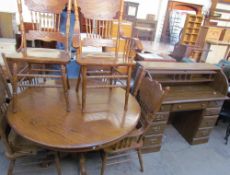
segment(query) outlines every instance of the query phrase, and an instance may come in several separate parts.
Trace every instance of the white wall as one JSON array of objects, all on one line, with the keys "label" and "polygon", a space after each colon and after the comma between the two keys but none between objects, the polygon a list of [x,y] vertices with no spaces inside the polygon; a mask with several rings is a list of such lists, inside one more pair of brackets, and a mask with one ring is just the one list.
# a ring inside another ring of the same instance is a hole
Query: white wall
[{"label": "white wall", "polygon": [[[15,0],[0,0],[0,12],[5,12],[16,13],[16,22],[19,23],[19,16],[17,12],[18,12],[17,5],[17,1]],[[30,13],[24,5],[23,6],[23,13],[24,21],[26,22],[30,22],[31,18],[30,20]]]},{"label": "white wall", "polygon": [[0,8],[0,12],[16,12],[17,10],[17,4],[16,0],[0,0],[0,5],[1,3]]},{"label": "white wall", "polygon": [[142,18],[142,19],[146,18],[146,15],[149,14],[153,14],[157,16],[158,12],[159,5],[161,0],[124,0],[126,1],[135,2],[139,3],[139,8],[137,16],[138,18]]}]

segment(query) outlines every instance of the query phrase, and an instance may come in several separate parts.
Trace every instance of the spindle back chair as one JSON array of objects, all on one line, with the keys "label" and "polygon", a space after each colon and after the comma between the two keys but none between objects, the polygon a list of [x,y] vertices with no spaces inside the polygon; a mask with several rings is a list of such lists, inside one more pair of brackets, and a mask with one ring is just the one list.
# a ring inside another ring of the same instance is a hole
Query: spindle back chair
[{"label": "spindle back chair", "polygon": [[[122,18],[122,13],[120,10],[122,11],[123,7],[122,1],[120,0],[117,1],[113,0],[104,1],[100,0],[95,0],[91,1],[87,0],[86,1],[82,0],[79,0],[75,6],[75,10],[77,10],[76,8],[80,7],[81,13],[83,14],[86,31],[86,38],[82,39],[81,45],[82,47],[86,46],[101,47],[111,47],[115,48],[119,44],[118,40],[120,36],[120,22]],[[118,25],[117,38],[112,39],[113,27],[112,29],[114,19],[118,19]],[[80,26],[76,22],[76,31],[79,31]],[[80,21],[77,13],[76,16],[76,21]],[[117,49],[115,49],[115,53],[117,53]]]},{"label": "spindle back chair", "polygon": [[[131,51],[135,48],[136,40],[132,38],[125,38],[121,36],[121,24],[123,12],[124,4],[123,0],[110,0],[106,1],[100,0],[74,0],[75,14],[75,32],[73,40],[73,45],[78,48],[77,57],[77,61],[81,66],[80,73],[82,76],[82,108],[84,112],[86,100],[86,88],[106,88],[123,87],[126,89],[125,102],[125,110],[127,107],[130,85],[131,71],[134,64],[133,58],[131,55]],[[82,53],[82,47],[88,47],[86,46],[99,47],[106,47],[115,48],[113,53]],[[80,11],[84,17],[85,21],[86,31],[86,37],[81,39],[80,30],[80,23],[79,19],[78,8],[80,8]],[[118,53],[119,44],[120,38],[125,39],[124,51],[122,53]],[[116,37],[111,36],[114,32],[113,25],[115,18],[118,23],[118,28],[117,32]],[[127,71],[121,75],[117,69],[120,66],[127,68]],[[104,81],[95,81],[94,85],[87,85],[87,80],[100,79]],[[79,76],[76,89],[77,93],[78,91],[81,79]],[[115,83],[119,80],[123,80],[119,82],[124,82],[125,79],[127,85]],[[91,71],[93,67],[94,71]],[[97,68],[95,71],[95,67]]]},{"label": "spindle back chair", "polygon": [[[63,88],[66,104],[66,110],[69,111],[68,90],[68,82],[66,66],[70,59],[69,54],[69,41],[70,21],[70,17],[72,2],[72,0],[65,0],[61,1],[55,0],[42,0],[38,1],[34,0],[17,0],[20,23],[20,29],[22,37],[21,44],[19,49],[19,53],[7,54],[2,55],[7,60],[4,62],[8,63],[8,62],[12,63],[12,74],[13,96],[13,111],[16,112],[16,103],[17,87],[34,87]],[[28,40],[34,41],[37,40],[48,42],[54,41],[63,43],[65,50],[52,49],[42,48],[28,48],[26,42]],[[30,11],[30,15],[32,23],[32,29],[26,32],[24,24],[24,9],[23,3],[25,6]],[[66,30],[64,33],[60,31],[61,13],[66,8],[67,10]],[[45,80],[43,83],[39,83],[23,84],[22,82],[26,79],[31,79],[38,78]],[[57,84],[53,84],[51,85],[46,82],[47,77],[49,79],[61,79],[61,85]],[[19,70],[19,65],[23,63],[25,66]]]},{"label": "spindle back chair", "polygon": [[[114,159],[112,158],[120,157],[116,155],[119,154],[132,150],[136,150],[138,155],[139,161],[141,168],[142,173],[144,171],[143,162],[141,154],[141,149],[143,145],[143,139],[144,135],[148,130],[150,128],[151,124],[155,118],[156,113],[160,110],[161,105],[164,98],[168,93],[169,89],[168,86],[164,91],[162,88],[161,84],[158,83],[158,82],[147,77],[143,78],[143,79],[139,89],[139,92],[137,98],[139,103],[141,107],[141,115],[140,120],[137,126],[133,131],[120,141],[113,145],[104,149],[102,160],[102,162],[101,175],[103,175],[105,170],[105,166],[107,163],[107,157],[110,156],[110,160]],[[121,163],[119,162],[113,162],[110,164]],[[120,161],[123,162],[125,161]]]},{"label": "spindle back chair", "polygon": [[[30,156],[35,156],[38,152],[42,151],[46,151],[41,148],[37,145],[36,145],[29,141],[24,139],[18,135],[12,130],[7,121],[6,117],[9,104],[11,96],[11,94],[9,94],[9,91],[5,78],[2,73],[2,68],[0,64],[0,135],[4,148],[6,157],[10,160],[9,166],[7,172],[8,175],[12,175],[13,173],[14,168],[16,160],[19,158]],[[56,167],[57,169],[58,175],[61,175],[61,171],[59,158],[57,153],[53,152],[47,152],[49,151],[46,152],[55,156]]]}]

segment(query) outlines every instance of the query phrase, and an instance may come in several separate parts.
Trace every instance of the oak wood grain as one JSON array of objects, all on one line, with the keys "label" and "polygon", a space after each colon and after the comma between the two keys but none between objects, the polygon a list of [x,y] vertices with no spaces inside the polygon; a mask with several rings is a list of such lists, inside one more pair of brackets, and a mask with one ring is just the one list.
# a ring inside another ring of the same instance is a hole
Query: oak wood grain
[{"label": "oak wood grain", "polygon": [[[134,97],[130,95],[130,99],[127,112],[124,109],[124,99],[125,91],[122,89],[114,89],[111,91],[107,89],[98,89],[88,90],[88,99],[86,103],[85,112],[82,112],[81,107],[81,100],[73,88],[69,90],[70,112],[66,112],[64,96],[59,89],[43,89],[26,89],[23,93],[19,94],[17,99],[18,107],[17,113],[13,113],[11,109],[8,112],[8,120],[10,124],[15,130],[19,134],[29,140],[50,148],[68,151],[81,151],[86,149],[90,150],[102,148],[104,146],[112,143],[121,139],[131,131],[136,125],[139,119],[140,111],[140,107]],[[12,108],[12,103],[9,107]]]}]

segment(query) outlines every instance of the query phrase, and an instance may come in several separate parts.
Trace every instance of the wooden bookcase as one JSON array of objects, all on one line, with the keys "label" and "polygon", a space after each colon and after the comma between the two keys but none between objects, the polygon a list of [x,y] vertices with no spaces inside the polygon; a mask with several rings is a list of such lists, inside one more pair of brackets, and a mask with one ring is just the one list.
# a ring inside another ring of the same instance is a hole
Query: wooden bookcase
[{"label": "wooden bookcase", "polygon": [[186,20],[185,23],[184,28],[180,42],[182,43],[180,44],[191,45],[195,45],[197,40],[201,25],[202,25],[203,17],[202,15],[197,15],[187,14]]},{"label": "wooden bookcase", "polygon": [[172,10],[184,10],[189,12],[190,11],[195,11],[198,16],[200,13],[201,15],[203,6],[198,4],[182,2],[174,0],[169,0],[168,3],[166,12],[164,20],[164,23],[161,36],[161,41],[164,42],[169,42],[170,40],[170,26],[169,21]]}]

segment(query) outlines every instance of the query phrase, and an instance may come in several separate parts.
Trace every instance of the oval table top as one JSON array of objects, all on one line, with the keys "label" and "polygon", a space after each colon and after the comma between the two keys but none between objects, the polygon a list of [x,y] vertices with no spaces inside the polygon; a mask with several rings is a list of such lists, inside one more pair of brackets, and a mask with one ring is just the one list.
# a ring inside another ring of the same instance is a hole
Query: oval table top
[{"label": "oval table top", "polygon": [[46,88],[29,88],[17,96],[17,113],[12,113],[12,105],[9,106],[7,118],[10,125],[18,134],[29,140],[49,148],[70,151],[90,150],[99,149],[121,139],[135,128],[140,116],[140,107],[135,98],[131,94],[129,97],[128,110],[124,111],[125,91],[119,88],[111,90],[107,89],[89,89],[87,92],[85,113],[81,111],[81,94],[77,94],[74,89],[69,89],[70,112],[66,112],[64,96],[62,89]]}]

